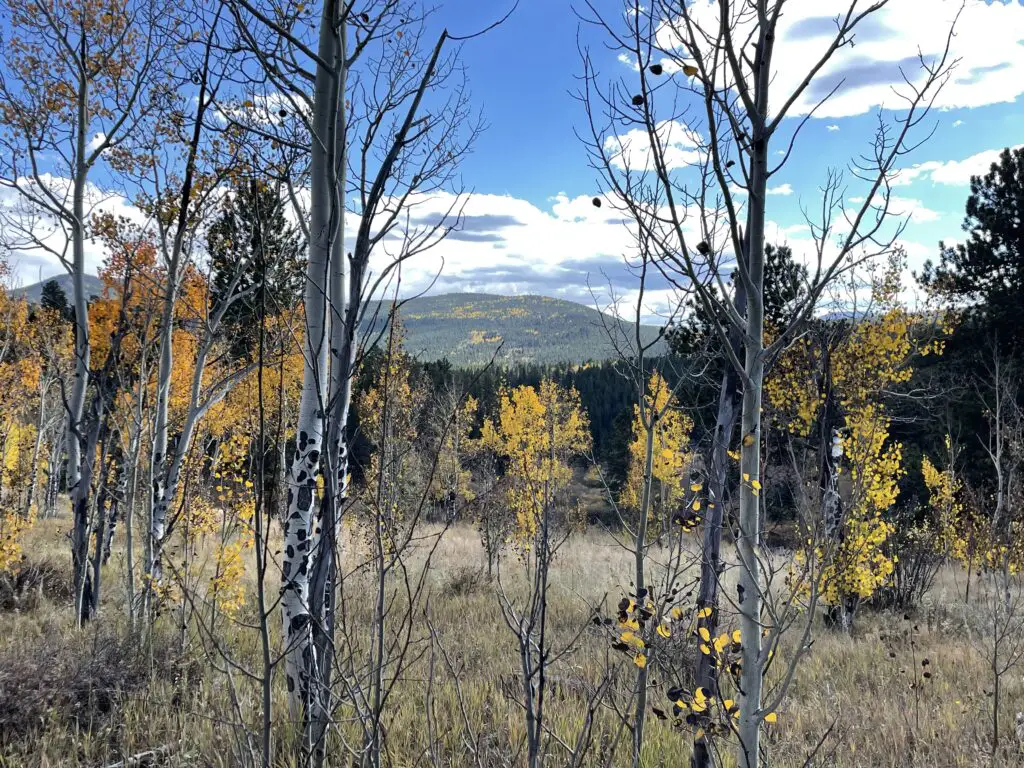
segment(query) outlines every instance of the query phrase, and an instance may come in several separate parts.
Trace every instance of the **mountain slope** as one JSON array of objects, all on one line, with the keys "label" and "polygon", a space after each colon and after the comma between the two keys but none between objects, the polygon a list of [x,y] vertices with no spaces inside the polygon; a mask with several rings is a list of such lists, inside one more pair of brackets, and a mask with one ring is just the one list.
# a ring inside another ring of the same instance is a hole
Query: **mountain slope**
[{"label": "mountain slope", "polygon": [[[41,300],[43,285],[51,280],[56,282],[62,288],[68,299],[69,305],[73,300],[72,277],[68,274],[62,274],[24,287],[11,290],[8,294],[15,298],[25,298],[32,303],[37,303]],[[103,285],[100,279],[93,275],[85,274],[84,279],[86,291],[90,298],[102,296]]]},{"label": "mountain slope", "polygon": [[[422,360],[447,359],[457,365],[479,365],[489,363],[493,357],[498,363],[534,362],[539,363],[567,362],[578,363],[608,359],[616,355],[603,323],[632,333],[632,325],[601,314],[591,307],[565,300],[533,295],[512,297],[468,293],[421,297],[410,300],[401,306],[400,315],[406,331],[406,347],[410,354]],[[641,337],[647,342],[657,340],[660,330],[657,326],[641,326]],[[380,311],[382,317],[388,308],[382,307]]]},{"label": "mountain slope", "polygon": [[[616,355],[605,329],[618,323],[621,330],[632,334],[632,325],[601,314],[591,307],[562,299],[533,295],[511,297],[488,294],[461,293],[414,298],[403,304],[399,313],[406,332],[406,347],[410,354],[424,361],[446,358],[455,365],[471,366],[487,364],[493,359],[499,363],[578,363],[610,359]],[[24,297],[38,304],[45,280],[10,292],[13,297]],[[375,326],[368,322],[373,310],[367,312],[368,320],[363,330],[379,337],[389,306],[382,303]],[[103,284],[96,276],[85,275],[86,289],[90,296],[101,296]],[[645,343],[657,340],[660,331],[659,327],[643,325],[640,330]],[[71,277],[65,274],[53,278],[65,292],[70,303],[72,296]],[[664,351],[660,343],[652,352]]]}]

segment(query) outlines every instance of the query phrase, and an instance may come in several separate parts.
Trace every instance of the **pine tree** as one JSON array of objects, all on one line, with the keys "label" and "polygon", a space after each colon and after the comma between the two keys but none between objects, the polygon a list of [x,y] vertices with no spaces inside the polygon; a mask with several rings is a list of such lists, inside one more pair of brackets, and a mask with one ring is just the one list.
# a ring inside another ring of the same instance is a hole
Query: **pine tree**
[{"label": "pine tree", "polygon": [[266,311],[269,316],[277,315],[297,305],[302,290],[301,237],[285,215],[285,202],[274,187],[260,180],[249,180],[241,183],[225,200],[221,215],[210,228],[207,239],[212,269],[211,287],[214,307],[222,302],[240,263],[244,262],[248,265],[237,284],[236,293],[247,293],[246,297],[232,303],[225,313],[223,328],[225,335],[232,340],[232,349],[238,357],[249,357],[255,348],[258,304],[256,288],[262,279],[266,279]]},{"label": "pine tree", "polygon": [[1004,150],[985,176],[972,176],[963,229],[968,235],[966,242],[949,248],[940,242],[941,254],[939,264],[927,263],[921,277],[922,284],[947,300],[966,308],[967,320],[959,334],[964,349],[978,348],[980,342],[996,341],[1002,351],[1018,357],[1024,352],[1024,342],[1019,332],[1019,313],[1024,301],[1024,148]]},{"label": "pine tree", "polygon": [[62,317],[69,320],[72,315],[72,309],[69,305],[67,295],[59,283],[55,280],[49,280],[43,284],[41,294],[40,304],[43,308],[54,310]]}]

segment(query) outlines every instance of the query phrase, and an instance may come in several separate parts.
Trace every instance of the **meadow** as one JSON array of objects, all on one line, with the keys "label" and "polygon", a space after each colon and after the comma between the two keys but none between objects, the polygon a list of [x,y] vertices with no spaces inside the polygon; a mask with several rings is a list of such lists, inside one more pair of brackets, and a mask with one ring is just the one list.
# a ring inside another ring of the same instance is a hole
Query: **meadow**
[{"label": "meadow", "polygon": [[[65,519],[43,520],[30,532],[18,592],[11,577],[4,577],[0,623],[0,766],[232,766],[258,730],[260,685],[245,676],[261,668],[255,623],[253,568],[247,568],[244,606],[216,631],[216,648],[185,600],[168,607],[145,635],[126,626],[123,585],[112,586],[100,620],[76,630],[68,580]],[[766,727],[766,743],[774,766],[1006,766],[1024,763],[1013,720],[1024,689],[1019,669],[1002,676],[1001,747],[991,752],[993,679],[984,624],[985,597],[979,581],[970,603],[964,603],[965,571],[946,565],[918,609],[908,614],[862,607],[850,636],[814,622],[812,647],[799,666],[776,723]],[[412,616],[409,638],[412,658],[383,710],[387,766],[515,766],[523,763],[522,709],[517,694],[517,649],[499,606],[496,589],[523,590],[525,571],[514,556],[506,556],[494,581],[487,581],[486,560],[475,527],[425,528],[423,542],[441,534],[420,615]],[[576,765],[629,766],[628,740],[621,716],[628,706],[633,664],[610,650],[610,637],[592,616],[614,614],[611,605],[628,585],[632,557],[613,533],[592,529],[569,538],[552,563],[549,609],[552,646],[568,648],[549,668],[547,766],[567,765],[595,696],[598,700],[586,751]],[[652,717],[645,738],[643,765],[649,768],[686,765],[693,733]],[[372,585],[369,575],[355,571],[343,587],[345,636],[356,654],[370,641],[370,606],[360,595]],[[272,680],[274,734],[284,740],[274,765],[289,766],[288,713],[281,673]],[[358,725],[341,701],[331,739],[337,755],[358,741]],[[211,542],[198,542],[193,559],[193,584],[210,576]],[[689,681],[652,676],[651,707],[666,707],[662,690]],[[348,562],[358,562],[365,545],[351,530],[342,551]],[[692,647],[683,645],[670,667],[684,677],[692,661]],[[123,582],[123,548],[116,549],[108,579]],[[724,766],[735,765],[726,741],[719,755]],[[281,647],[277,615],[270,625],[275,647]],[[424,559],[414,551],[408,569],[414,574]],[[268,580],[267,593],[276,595],[277,585]]]}]

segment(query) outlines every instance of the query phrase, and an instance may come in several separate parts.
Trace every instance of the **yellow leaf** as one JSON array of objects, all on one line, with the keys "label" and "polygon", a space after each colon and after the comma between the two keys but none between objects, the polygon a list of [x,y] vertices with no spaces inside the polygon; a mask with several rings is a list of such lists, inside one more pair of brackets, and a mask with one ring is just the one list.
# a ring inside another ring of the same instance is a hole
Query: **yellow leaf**
[{"label": "yellow leaf", "polygon": [[692,504],[692,509],[695,511],[699,511],[701,508],[701,502],[699,499],[695,499]]},{"label": "yellow leaf", "polygon": [[669,638],[671,633],[667,626],[662,624],[657,627],[657,633],[661,636],[665,638]]},{"label": "yellow leaf", "polygon": [[744,482],[748,482],[750,481],[750,477],[749,473],[743,473],[742,477]]},{"label": "yellow leaf", "polygon": [[710,641],[710,633],[706,627],[700,627],[698,630],[699,637],[706,642]]},{"label": "yellow leaf", "polygon": [[732,641],[737,644],[741,644],[741,631],[738,629],[733,631],[732,636]]},{"label": "yellow leaf", "polygon": [[777,722],[777,716],[775,712],[771,712],[764,716],[764,722],[773,724]]},{"label": "yellow leaf", "polygon": [[645,667],[647,662],[647,657],[643,653],[639,653],[634,659],[634,663],[641,669]]},{"label": "yellow leaf", "polygon": [[709,617],[712,613],[712,608],[709,606],[704,608],[697,612],[697,618],[700,619]]},{"label": "yellow leaf", "polygon": [[743,445],[747,447],[753,445],[754,441],[754,436],[751,434],[746,434],[743,439]]},{"label": "yellow leaf", "polygon": [[690,490],[695,493],[698,492],[703,489],[702,488],[702,484],[698,483],[695,483],[690,485]]},{"label": "yellow leaf", "polygon": [[762,486],[759,480],[755,479],[751,482],[752,487],[756,490],[760,490]]}]

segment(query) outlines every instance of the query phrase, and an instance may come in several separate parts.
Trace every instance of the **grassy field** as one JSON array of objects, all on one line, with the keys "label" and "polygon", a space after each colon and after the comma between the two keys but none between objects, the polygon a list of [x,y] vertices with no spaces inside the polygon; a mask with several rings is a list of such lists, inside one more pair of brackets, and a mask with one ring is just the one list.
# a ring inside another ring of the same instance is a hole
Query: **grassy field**
[{"label": "grassy field", "polygon": [[[183,622],[180,607],[168,606],[144,640],[129,631],[125,617],[123,552],[114,554],[105,577],[109,585],[100,619],[76,631],[68,603],[66,521],[40,521],[29,537],[23,589],[14,597],[7,581],[0,616],[0,766],[103,766],[156,747],[167,751],[157,766],[231,766],[247,748],[241,723],[252,732],[259,720],[260,687],[245,674],[259,669],[259,633],[249,626],[255,615],[251,567],[245,605],[234,623],[221,617],[212,634],[197,630],[201,610]],[[861,611],[853,636],[839,635],[816,623],[813,646],[799,667],[789,694],[766,738],[772,766],[1024,766],[1014,729],[1014,716],[1024,705],[1021,670],[1011,670],[1002,678],[1001,749],[991,754],[992,685],[984,631],[964,603],[962,572],[944,570],[922,606],[912,614]],[[513,637],[502,618],[494,584],[485,578],[484,556],[473,527],[459,526],[445,532],[428,578],[429,596],[411,622],[409,665],[388,702],[385,718],[387,766],[522,766],[524,724],[516,697],[518,660]],[[591,746],[581,765],[628,765],[628,741],[616,711],[626,706],[634,669],[629,660],[609,652],[609,635],[589,623],[594,605],[608,615],[628,586],[631,557],[609,533],[592,530],[571,539],[555,560],[549,613],[555,647],[587,630],[550,671],[548,766],[566,765],[566,752],[557,742],[574,740],[597,681],[610,675],[609,693],[597,713]],[[369,641],[369,575],[357,571],[346,579],[343,628],[352,660],[361,659]],[[644,766],[668,768],[687,764],[691,734],[651,717],[645,740]],[[272,682],[276,765],[287,766],[290,733],[281,673]],[[332,740],[333,765],[350,765],[343,750],[358,741],[358,728],[342,702]],[[523,587],[523,567],[507,557],[501,567],[502,583],[512,596]],[[211,545],[206,542],[194,551],[194,583],[201,586],[209,574]],[[688,681],[666,679],[655,669],[651,703],[665,707],[663,689]],[[361,538],[352,535],[345,550],[349,562],[360,561]],[[685,671],[690,661],[682,649],[673,667]],[[272,643],[279,643],[278,615],[271,616]],[[728,743],[722,743],[724,765],[733,765]]]}]

